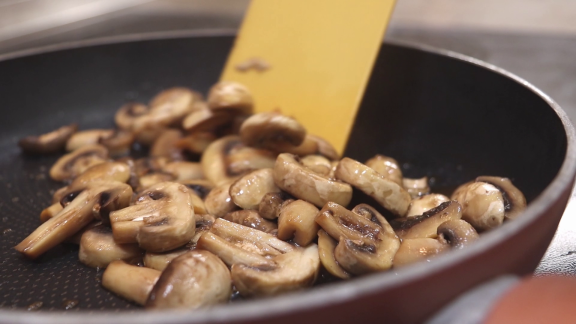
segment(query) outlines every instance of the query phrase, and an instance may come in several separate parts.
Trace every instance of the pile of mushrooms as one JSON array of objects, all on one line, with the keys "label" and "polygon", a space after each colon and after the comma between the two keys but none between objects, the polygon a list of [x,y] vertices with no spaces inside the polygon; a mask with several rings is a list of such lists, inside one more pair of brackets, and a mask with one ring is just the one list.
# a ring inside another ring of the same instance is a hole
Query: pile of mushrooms
[{"label": "pile of mushrooms", "polygon": [[[49,170],[51,178],[66,184],[54,193],[52,204],[40,213],[41,225],[15,248],[32,260],[62,242],[79,244],[79,260],[89,267],[106,268],[101,285],[113,292],[149,309],[178,308],[192,309],[226,302],[237,292],[245,298],[271,296],[312,286],[320,274],[346,279],[431,259],[445,251],[462,248],[478,239],[478,233],[492,229],[519,216],[526,205],[525,197],[507,178],[482,176],[457,188],[451,197],[431,192],[427,178],[411,179],[404,177],[396,160],[379,154],[364,163],[348,158],[341,158],[328,142],[307,132],[298,121],[277,111],[253,114],[253,98],[245,86],[232,82],[220,82],[212,87],[206,100],[197,92],[181,87],[162,91],[147,104],[129,103],[120,108],[115,117],[116,129],[79,130],[76,125],[65,126],[50,133],[21,139],[20,146],[26,154],[47,154],[66,151]],[[371,201],[351,207],[353,189],[364,193]],[[135,144],[149,148],[146,156],[134,157]]]}]

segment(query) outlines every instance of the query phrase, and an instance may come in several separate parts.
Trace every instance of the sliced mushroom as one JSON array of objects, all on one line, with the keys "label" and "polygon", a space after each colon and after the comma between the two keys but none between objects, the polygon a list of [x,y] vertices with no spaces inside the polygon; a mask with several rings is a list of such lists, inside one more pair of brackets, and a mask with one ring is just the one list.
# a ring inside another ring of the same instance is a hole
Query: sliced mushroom
[{"label": "sliced mushroom", "polygon": [[339,154],[336,150],[329,142],[322,138],[318,136],[310,134],[307,134],[305,138],[313,140],[317,143],[318,148],[318,152],[317,153],[324,156],[329,159],[333,161],[341,159]]},{"label": "sliced mushroom", "polygon": [[182,150],[197,154],[202,154],[210,144],[218,138],[211,132],[201,131],[197,131],[185,136],[176,142],[176,147]]},{"label": "sliced mushroom", "polygon": [[214,189],[214,186],[210,181],[202,179],[193,179],[191,180],[181,180],[176,182],[178,182],[185,185],[186,186],[193,191],[196,195],[202,199],[205,199],[212,189]]},{"label": "sliced mushroom", "polygon": [[404,239],[401,244],[393,260],[394,267],[399,267],[426,260],[428,262],[437,255],[450,249],[449,245],[432,238],[414,238],[410,239]]},{"label": "sliced mushroom", "polygon": [[459,249],[467,246],[478,239],[479,236],[475,229],[467,222],[461,219],[457,219],[453,220],[449,220],[439,225],[437,230],[438,238],[440,242],[449,244],[453,248]]},{"label": "sliced mushroom", "polygon": [[244,296],[271,296],[286,292],[298,290],[312,285],[315,281],[318,275],[320,264],[317,244],[312,244],[306,248],[300,248],[273,258],[274,263],[261,265],[257,264],[234,264],[231,268],[231,274],[232,280],[237,290]]},{"label": "sliced mushroom", "polygon": [[506,178],[490,176],[483,176],[476,178],[476,182],[484,182],[489,183],[493,185],[501,191],[502,195],[505,205],[505,218],[509,219],[513,219],[517,218],[519,214],[525,210],[526,206],[526,201],[525,197],[521,191],[511,183],[510,179]]},{"label": "sliced mushroom", "polygon": [[275,233],[278,229],[278,225],[275,223],[265,219],[260,216],[257,211],[253,210],[240,210],[227,213],[223,218],[229,221],[249,227],[268,233]]},{"label": "sliced mushroom", "polygon": [[178,125],[187,114],[191,112],[192,107],[196,100],[200,99],[196,93],[188,89],[179,87],[164,90],[153,98],[150,103],[150,109],[148,113],[135,118],[131,130],[137,134],[144,130],[174,125]]},{"label": "sliced mushroom", "polygon": [[333,238],[337,238],[339,242],[334,251],[334,255],[340,266],[348,272],[356,275],[386,270],[392,266],[392,261],[399,246],[400,242],[394,231],[386,219],[373,208],[364,204],[359,205],[354,208],[355,212],[347,209],[335,203],[329,202],[322,209],[316,218],[316,222]]},{"label": "sliced mushroom", "polygon": [[151,290],[158,280],[160,276],[161,272],[157,270],[128,264],[123,261],[115,261],[110,263],[104,272],[102,278],[102,283],[103,287],[122,297],[135,302],[140,305],[145,305]]},{"label": "sliced mushroom", "polygon": [[111,156],[120,156],[128,154],[135,139],[134,135],[131,132],[123,130],[115,130],[107,137],[103,137],[99,138],[98,143],[104,146],[108,149]]},{"label": "sliced mushroom", "polygon": [[395,182],[387,179],[376,171],[365,165],[349,158],[343,158],[339,163],[335,172],[336,178],[350,184],[375,199],[382,206],[393,213],[398,216],[404,216],[406,213],[410,204],[411,198],[408,192]]},{"label": "sliced mushroom", "polygon": [[325,176],[322,176],[301,165],[294,155],[283,153],[278,156],[274,168],[274,180],[276,185],[281,189],[300,199],[308,201],[321,208],[325,204],[330,201],[346,206],[350,201],[352,197],[352,188],[348,184],[338,181],[332,180]]},{"label": "sliced mushroom", "polygon": [[241,142],[238,136],[230,135],[219,139],[213,142],[205,151],[202,156],[201,161],[205,176],[208,180],[217,185],[239,178],[244,173],[263,168],[270,168],[274,166],[275,157],[272,152],[245,147]]},{"label": "sliced mushroom", "polygon": [[301,145],[304,140],[306,133],[305,128],[293,118],[281,114],[277,112],[262,112],[251,116],[243,123],[240,129],[240,135],[242,142],[249,146],[265,148],[274,150],[279,145],[284,145],[297,146]]},{"label": "sliced mushroom", "polygon": [[14,248],[31,259],[34,259],[65,240],[80,230],[91,222],[96,217],[102,218],[101,213],[109,213],[111,208],[118,209],[128,206],[132,195],[131,187],[126,184],[118,182],[93,182],[86,189],[81,191],[61,212],[45,222],[19,244]]},{"label": "sliced mushroom", "polygon": [[324,230],[320,229],[318,232],[318,245],[319,257],[322,264],[327,271],[334,276],[343,279],[348,279],[352,276],[347,272],[340,266],[336,260],[334,255],[334,251],[338,243],[329,235]]},{"label": "sliced mushroom", "polygon": [[297,200],[284,204],[283,204],[279,212],[278,225],[278,239],[287,240],[294,238],[294,242],[301,246],[307,246],[316,238],[319,227],[315,220],[319,210],[312,204],[302,200]]},{"label": "sliced mushroom", "polygon": [[463,210],[460,204],[456,201],[452,200],[452,201],[445,202],[419,216],[415,216],[407,218],[399,218],[392,221],[391,223],[395,230],[397,235],[402,239],[421,238],[437,238],[437,230],[440,225],[441,224],[449,220],[460,219],[463,217]]},{"label": "sliced mushroom", "polygon": [[203,168],[201,164],[197,162],[181,161],[175,161],[167,164],[162,168],[163,172],[169,173],[173,174],[176,181],[185,180],[189,180],[204,179],[204,175]]},{"label": "sliced mushroom", "polygon": [[253,107],[253,98],[247,87],[239,83],[230,81],[220,81],[209,89],[209,92],[207,100],[209,108],[215,111],[226,110],[235,112],[238,114],[248,114],[252,113]]},{"label": "sliced mushroom", "polygon": [[191,250],[187,248],[183,247],[178,249],[162,253],[146,252],[143,259],[143,262],[146,267],[162,271],[165,269],[170,262],[179,256]]},{"label": "sliced mushroom", "polygon": [[89,168],[74,179],[70,185],[70,186],[74,186],[78,185],[85,184],[96,181],[112,181],[127,182],[130,177],[130,169],[128,165],[124,163],[118,162],[105,162],[100,164],[95,165]]},{"label": "sliced mushroom", "polygon": [[332,169],[332,165],[330,160],[325,157],[321,155],[308,155],[300,158],[300,163],[304,166],[310,169],[314,172],[320,175],[325,176],[329,176]]},{"label": "sliced mushroom", "polygon": [[280,153],[288,153],[303,157],[304,156],[318,154],[319,152],[319,144],[315,139],[311,137],[306,134],[301,144],[296,146],[286,142],[277,143],[269,148],[274,151]]},{"label": "sliced mushroom", "polygon": [[101,139],[105,139],[111,137],[115,131],[111,129],[90,129],[92,130],[87,130],[76,132],[70,137],[66,144],[66,151],[73,151],[85,146],[94,144],[98,144]]},{"label": "sliced mushroom", "polygon": [[59,128],[48,133],[37,136],[28,136],[19,140],[18,144],[24,153],[31,154],[50,154],[59,152],[64,150],[66,143],[72,135],[78,130],[78,124],[70,124]]},{"label": "sliced mushroom", "polygon": [[189,114],[183,121],[182,126],[187,132],[192,133],[197,132],[214,131],[227,125],[231,124],[234,118],[234,114],[229,111],[217,111],[206,108],[204,109],[196,110]]},{"label": "sliced mushroom", "polygon": [[42,210],[40,214],[40,220],[42,223],[48,220],[58,214],[63,208],[63,206],[58,202]]},{"label": "sliced mushroom", "polygon": [[427,211],[438,206],[442,203],[451,200],[447,196],[440,194],[428,194],[413,199],[410,204],[410,206],[406,216],[407,217],[415,216],[424,214]]},{"label": "sliced mushroom", "polygon": [[174,259],[166,268],[153,288],[145,305],[147,309],[192,309],[227,302],[232,292],[230,272],[224,263],[215,255],[207,251],[194,250],[186,253]]},{"label": "sliced mushroom", "polygon": [[397,161],[393,158],[378,154],[372,158],[365,162],[366,165],[385,177],[385,178],[394,182],[401,186],[403,185],[403,175],[399,165]]},{"label": "sliced mushroom", "polygon": [[270,260],[256,252],[250,251],[242,247],[236,245],[211,232],[205,232],[200,237],[196,246],[201,249],[209,251],[213,253],[223,260],[228,266],[238,263],[247,264],[273,264]]},{"label": "sliced mushroom", "polygon": [[108,150],[102,145],[95,144],[93,145],[89,145],[82,147],[59,158],[50,170],[50,176],[53,180],[60,181],[69,180],[77,176],[93,166],[105,162],[108,158]]},{"label": "sliced mushroom", "polygon": [[259,214],[264,218],[268,219],[273,220],[278,218],[281,206],[288,197],[289,199],[288,195],[283,192],[273,192],[265,194],[259,204],[258,209]]},{"label": "sliced mushroom", "polygon": [[154,173],[147,174],[140,177],[139,176],[138,183],[137,192],[140,192],[149,187],[156,184],[164,182],[176,180],[173,174],[172,173],[152,172]]},{"label": "sliced mushroom", "polygon": [[143,251],[139,248],[137,244],[119,244],[115,242],[110,228],[104,225],[100,225],[92,228],[84,232],[81,238],[79,252],[78,254],[80,262],[91,267],[98,268],[106,268],[112,261],[121,260],[132,260],[140,257],[143,255]]},{"label": "sliced mushroom", "polygon": [[214,188],[206,197],[204,201],[206,210],[208,213],[213,215],[216,217],[224,217],[228,213],[238,209],[238,207],[234,203],[229,193],[232,182],[227,182],[229,183],[224,183]]},{"label": "sliced mushroom", "polygon": [[124,105],[116,112],[115,117],[115,122],[117,126],[121,129],[126,130],[131,130],[135,119],[140,116],[147,114],[149,112],[149,108],[145,105],[140,103],[131,102]]},{"label": "sliced mushroom", "polygon": [[195,232],[195,218],[189,190],[186,186],[171,182],[164,182],[151,186],[138,196],[134,205],[111,213],[110,217],[114,238],[119,243],[138,243],[140,247],[150,252],[162,252],[175,249],[184,245],[191,240]]},{"label": "sliced mushroom", "polygon": [[498,227],[503,223],[505,214],[505,203],[501,191],[493,185],[485,182],[471,182],[458,187],[452,195],[452,199],[457,200],[462,206],[462,219],[470,223],[475,228],[480,231],[487,230]]},{"label": "sliced mushroom", "polygon": [[149,155],[152,157],[164,157],[170,160],[183,160],[182,149],[178,145],[178,144],[182,137],[181,131],[174,129],[166,129],[155,139],[150,149]]},{"label": "sliced mushroom", "polygon": [[406,189],[413,199],[430,193],[430,188],[428,184],[428,177],[417,178],[419,179],[404,178],[402,181],[402,186]]},{"label": "sliced mushroom", "polygon": [[243,209],[258,209],[258,206],[264,195],[271,192],[280,192],[280,189],[274,184],[273,169],[268,168],[253,171],[243,176],[234,182],[230,187],[230,196],[236,205]]}]

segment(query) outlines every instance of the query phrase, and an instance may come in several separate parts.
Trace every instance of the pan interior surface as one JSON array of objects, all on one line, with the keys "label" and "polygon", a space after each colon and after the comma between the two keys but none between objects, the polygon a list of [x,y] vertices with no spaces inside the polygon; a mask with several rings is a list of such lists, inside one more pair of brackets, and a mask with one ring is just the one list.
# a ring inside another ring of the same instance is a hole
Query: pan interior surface
[{"label": "pan interior surface", "polygon": [[[34,302],[43,302],[42,311],[62,312],[65,301],[78,300],[78,306],[65,312],[139,312],[138,307],[103,289],[100,282],[102,272],[78,263],[76,246],[63,244],[35,261],[25,260],[12,248],[40,224],[39,212],[49,205],[52,192],[62,186],[48,178],[48,170],[57,157],[23,157],[15,143],[20,137],[46,132],[68,123],[77,122],[81,129],[113,127],[113,113],[127,101],[147,101],[160,90],[177,85],[190,87],[204,93],[216,82],[233,41],[233,37],[193,37],[141,41],[76,48],[0,61],[0,100],[3,116],[0,123],[0,309],[24,310]],[[382,48],[354,127],[345,155],[364,161],[377,153],[392,156],[400,162],[406,177],[430,177],[435,189],[449,193],[458,185],[482,175],[509,176],[530,201],[535,200],[557,175],[566,156],[567,140],[562,121],[546,101],[516,81],[487,69],[442,55],[386,43]]]}]

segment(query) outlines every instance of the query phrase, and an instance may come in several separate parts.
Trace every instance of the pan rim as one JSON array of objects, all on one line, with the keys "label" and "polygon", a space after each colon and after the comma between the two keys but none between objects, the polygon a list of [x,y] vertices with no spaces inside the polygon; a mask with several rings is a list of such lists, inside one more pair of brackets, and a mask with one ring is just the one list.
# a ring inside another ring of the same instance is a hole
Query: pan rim
[{"label": "pan rim", "polygon": [[[276,316],[295,311],[305,311],[332,303],[343,303],[361,295],[370,295],[380,290],[399,286],[427,275],[440,272],[489,249],[528,226],[544,214],[544,212],[560,199],[561,194],[572,189],[573,180],[576,174],[576,161],[575,130],[568,116],[552,98],[527,81],[508,71],[486,62],[463,54],[422,44],[402,41],[385,41],[386,44],[403,47],[436,55],[444,56],[471,64],[499,74],[516,82],[535,94],[553,109],[563,126],[567,140],[566,155],[556,176],[538,197],[528,206],[523,217],[506,224],[496,231],[486,233],[480,241],[464,250],[457,250],[438,257],[436,261],[425,266],[408,266],[396,274],[392,272],[376,274],[356,279],[352,282],[338,283],[303,292],[289,294],[270,299],[217,306],[209,309],[186,312],[167,311],[126,313],[105,311],[91,312],[90,316],[85,316],[85,312],[74,313],[48,312],[31,313],[21,310],[0,309],[0,322],[13,323],[101,323],[112,320],[117,323],[131,323],[137,321],[141,323],[164,323],[215,322],[238,321]],[[236,30],[224,29],[213,29],[209,30],[189,30],[131,34],[62,43],[24,50],[0,55],[0,62],[17,58],[85,47],[164,39],[210,37],[233,37]]]}]

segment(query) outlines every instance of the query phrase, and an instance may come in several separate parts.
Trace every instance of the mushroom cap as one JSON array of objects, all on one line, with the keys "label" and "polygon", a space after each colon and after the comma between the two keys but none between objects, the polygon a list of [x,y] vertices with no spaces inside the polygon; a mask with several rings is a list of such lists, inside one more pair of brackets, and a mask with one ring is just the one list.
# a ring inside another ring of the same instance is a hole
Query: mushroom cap
[{"label": "mushroom cap", "polygon": [[459,249],[464,247],[468,245],[477,240],[479,236],[477,232],[472,225],[464,220],[460,219],[453,219],[455,220],[450,220],[443,223],[438,226],[437,232],[438,236],[438,240],[444,243],[448,244],[453,248]]},{"label": "mushroom cap", "polygon": [[52,167],[49,172],[50,176],[53,180],[60,181],[69,180],[79,175],[94,165],[106,162],[108,158],[108,150],[103,146],[98,144],[94,144],[82,147],[59,158]]},{"label": "mushroom cap", "polygon": [[320,262],[317,245],[312,243],[309,247],[302,249],[298,249],[278,256],[273,259],[275,263],[271,265],[256,265],[234,264],[231,268],[231,275],[233,283],[242,296],[269,296],[300,289],[310,286],[315,282],[320,268]]},{"label": "mushroom cap", "polygon": [[456,189],[451,198],[458,201],[462,206],[462,218],[471,224],[475,228],[480,231],[487,230],[498,227],[503,223],[505,214],[505,204],[504,199],[500,190],[492,184],[484,182],[471,182],[461,186]]},{"label": "mushroom cap", "polygon": [[228,213],[238,209],[238,207],[234,203],[229,193],[232,181],[230,181],[217,186],[207,194],[204,200],[206,211],[216,217],[224,217]]},{"label": "mushroom cap", "polygon": [[69,138],[77,131],[79,125],[75,124],[66,125],[47,133],[37,136],[29,136],[22,138],[17,143],[24,153],[29,154],[51,154],[63,151]]},{"label": "mushroom cap", "polygon": [[397,161],[390,157],[378,154],[367,161],[365,164],[386,178],[402,186],[403,175],[399,165]]},{"label": "mushroom cap", "polygon": [[160,276],[160,271],[153,269],[126,264],[124,261],[112,261],[102,275],[102,286],[107,289],[125,298],[133,301],[140,305],[144,305],[148,298],[150,292]]},{"label": "mushroom cap", "polygon": [[80,246],[78,254],[80,262],[94,268],[106,268],[112,261],[119,260],[128,260],[137,258],[142,256],[143,252],[138,246],[137,244],[119,244],[114,241],[111,229],[108,226],[100,225],[91,228],[83,233],[80,242]]},{"label": "mushroom cap", "polygon": [[348,279],[352,276],[347,272],[340,266],[336,260],[334,255],[334,251],[338,243],[327,233],[323,230],[321,228],[318,232],[318,245],[319,257],[322,264],[327,271],[334,276],[343,279]]},{"label": "mushroom cap", "polygon": [[258,209],[259,204],[262,199],[267,193],[276,192],[280,192],[280,189],[274,184],[273,169],[269,168],[265,168],[263,169],[255,170],[241,177],[231,185],[229,193],[232,200],[237,206],[243,209]]},{"label": "mushroom cap", "polygon": [[304,140],[306,135],[306,131],[304,127],[294,119],[276,112],[263,112],[253,115],[245,120],[240,129],[240,135],[242,142],[249,146],[266,148],[270,149],[274,149],[279,145],[286,145],[297,146],[301,145]]},{"label": "mushroom cap", "polygon": [[502,194],[505,206],[505,215],[506,219],[513,219],[517,218],[519,214],[525,210],[527,204],[525,197],[521,191],[516,187],[512,183],[509,178],[490,176],[481,176],[476,178],[476,182],[484,182],[489,183],[499,189]]},{"label": "mushroom cap", "polygon": [[327,158],[321,155],[308,155],[300,158],[300,163],[304,166],[310,169],[314,172],[320,175],[327,176],[329,177],[332,169],[331,161]]},{"label": "mushroom cap", "polygon": [[398,216],[404,216],[406,213],[410,204],[411,198],[408,192],[402,187],[396,183],[386,178],[371,168],[357,161],[347,158],[343,158],[339,163],[334,174],[336,178],[349,184],[362,191],[376,200],[382,206],[393,213]]},{"label": "mushroom cap", "polygon": [[114,129],[90,129],[76,132],[69,138],[66,144],[66,151],[73,151],[78,149],[87,145],[98,144],[102,139],[106,139],[111,137],[114,133]]},{"label": "mushroom cap", "polygon": [[440,225],[448,220],[459,219],[463,218],[463,209],[457,201],[452,200],[443,203],[438,206],[427,211],[422,215],[403,218],[398,218],[391,221],[391,224],[396,231],[396,233],[401,239],[420,238],[437,238],[437,230]]},{"label": "mushroom cap", "polygon": [[412,199],[409,209],[406,215],[406,217],[416,216],[424,214],[427,211],[438,206],[442,203],[451,200],[447,196],[440,194],[436,194],[432,193],[432,194],[423,195],[416,198]]},{"label": "mushroom cap", "polygon": [[274,168],[274,180],[276,185],[281,189],[289,193],[295,197],[312,203],[318,207],[324,206],[327,202],[331,201],[344,206],[348,204],[352,197],[352,188],[348,184],[338,181],[332,180],[325,176],[320,175],[307,168],[303,167],[298,161],[295,155],[286,153],[278,155]]},{"label": "mushroom cap", "polygon": [[162,273],[151,291],[146,304],[146,309],[192,309],[227,302],[232,292],[230,272],[224,263],[215,255],[207,251],[198,250],[194,250],[185,253],[174,259],[170,263]]},{"label": "mushroom cap", "polygon": [[138,196],[134,205],[112,213],[110,219],[115,240],[120,243],[138,243],[144,250],[152,252],[165,252],[183,246],[191,240],[195,232],[195,224],[194,211],[191,200],[189,189],[184,185],[172,182],[162,182],[149,187]]},{"label": "mushroom cap", "polygon": [[231,81],[220,81],[210,88],[207,100],[209,108],[216,111],[221,110],[229,110],[241,114],[251,114],[253,109],[253,99],[251,94],[247,87],[239,83]]}]

